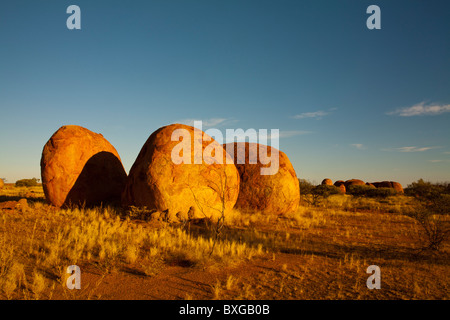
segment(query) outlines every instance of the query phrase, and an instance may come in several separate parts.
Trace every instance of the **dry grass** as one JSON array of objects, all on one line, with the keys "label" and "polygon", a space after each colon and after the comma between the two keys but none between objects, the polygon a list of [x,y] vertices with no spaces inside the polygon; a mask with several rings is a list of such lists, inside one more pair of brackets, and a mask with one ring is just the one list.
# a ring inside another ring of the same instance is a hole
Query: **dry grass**
[{"label": "dry grass", "polygon": [[[145,213],[131,218],[116,208],[72,209],[56,209],[44,203],[42,190],[8,187],[0,191],[0,201],[17,200],[26,196],[28,207],[0,210],[0,299],[115,299],[119,298],[244,299],[445,299],[449,297],[449,244],[445,243],[439,255],[418,252],[417,236],[419,228],[415,221],[400,213],[408,211],[411,204],[407,197],[396,197],[382,202],[371,199],[355,199],[345,196],[332,196],[324,207],[300,207],[296,213],[280,216],[234,211],[226,217],[222,234],[213,251],[213,233],[210,225],[198,224],[183,225],[145,219]],[[82,290],[68,290],[65,286],[68,275],[65,271],[68,265],[80,265],[83,271]],[[382,290],[367,290],[367,267],[373,264],[380,266],[382,273]],[[155,296],[147,296],[146,287],[151,287]],[[120,282],[120,290],[110,284]],[[179,270],[184,270],[180,279]]]}]

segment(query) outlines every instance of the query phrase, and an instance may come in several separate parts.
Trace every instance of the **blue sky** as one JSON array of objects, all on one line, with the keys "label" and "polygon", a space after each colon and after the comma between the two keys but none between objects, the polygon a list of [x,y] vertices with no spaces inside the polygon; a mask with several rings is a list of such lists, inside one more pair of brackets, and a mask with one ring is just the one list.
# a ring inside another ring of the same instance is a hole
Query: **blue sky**
[{"label": "blue sky", "polygon": [[[21,178],[40,177],[39,163],[43,145],[61,125],[75,124],[103,134],[118,150],[126,171],[130,169],[143,144],[152,132],[164,125],[196,119],[221,130],[229,128],[280,129],[280,150],[289,156],[299,177],[320,183],[323,178],[342,179],[358,178],[367,181],[394,180],[406,185],[420,178],[435,181],[450,181],[450,1],[301,1],[212,0],[106,1],[18,1],[0,2],[0,176],[11,182]],[[366,26],[367,6],[377,4],[381,10],[381,30],[369,30]],[[66,8],[73,3],[81,8],[81,30],[68,30]]]}]

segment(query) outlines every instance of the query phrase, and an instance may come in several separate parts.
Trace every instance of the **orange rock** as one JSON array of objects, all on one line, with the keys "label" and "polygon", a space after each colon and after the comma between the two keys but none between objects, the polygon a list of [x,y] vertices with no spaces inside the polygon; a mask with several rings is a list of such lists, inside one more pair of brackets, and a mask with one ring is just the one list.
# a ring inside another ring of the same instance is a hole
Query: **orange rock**
[{"label": "orange rock", "polygon": [[326,178],[326,179],[323,180],[321,184],[324,185],[331,185],[329,186],[333,185],[333,183],[331,179]]},{"label": "orange rock", "polygon": [[[240,187],[239,196],[236,204],[236,208],[247,211],[260,211],[264,213],[270,213],[281,214],[296,211],[299,205],[300,193],[298,180],[294,169],[286,154],[269,146],[253,143],[241,142],[239,143],[232,143],[234,146],[234,161],[239,172],[240,178]],[[269,168],[273,166],[271,163],[263,164],[257,155],[262,153],[270,157],[274,149],[279,152],[278,160],[275,167],[278,167],[278,172],[270,175],[261,175],[261,168]],[[225,147],[231,154],[229,144],[226,144]],[[250,163],[252,159],[259,159],[254,163]]]},{"label": "orange rock", "polygon": [[340,184],[339,187],[341,193],[345,194],[346,193],[346,189],[345,184]]},{"label": "orange rock", "polygon": [[357,179],[351,179],[346,181],[345,182],[345,187],[347,188],[351,185],[365,185],[365,182],[361,180]]},{"label": "orange rock", "polygon": [[397,182],[391,181],[383,181],[381,182],[374,182],[373,185],[378,188],[392,188],[396,190],[396,191],[400,193],[404,193],[404,190],[401,184]]},{"label": "orange rock", "polygon": [[398,192],[400,193],[404,193],[404,190],[401,184],[397,182],[393,181],[391,181],[391,184],[394,189]]},{"label": "orange rock", "polygon": [[[161,128],[152,133],[142,148],[129,173],[125,190],[122,195],[122,205],[127,206],[147,207],[167,214],[170,220],[175,220],[175,215],[178,219],[191,218],[202,218],[206,217],[215,219],[219,217],[223,208],[225,215],[235,206],[239,191],[239,174],[232,160],[220,144],[200,130],[190,126],[179,124],[173,124]],[[174,156],[185,156],[185,162],[176,163],[179,159],[174,162]],[[182,136],[172,141],[172,136],[179,132],[187,134]],[[183,145],[187,149],[182,149]],[[217,162],[212,161],[216,158]]]},{"label": "orange rock", "polygon": [[1,190],[4,186],[4,183],[2,179],[0,179],[0,188]]},{"label": "orange rock", "polygon": [[392,188],[392,186],[390,182],[391,181],[384,181],[380,182],[376,182],[372,183],[376,188]]},{"label": "orange rock", "polygon": [[118,202],[126,181],[126,174],[118,154],[114,147],[101,135],[79,126],[67,125],[55,132],[43,148],[41,163],[42,184],[47,201],[57,207],[72,205],[83,205],[90,206]]},{"label": "orange rock", "polygon": [[346,183],[342,180],[339,180],[335,182],[334,185],[338,187],[340,187],[340,186],[345,184]]}]

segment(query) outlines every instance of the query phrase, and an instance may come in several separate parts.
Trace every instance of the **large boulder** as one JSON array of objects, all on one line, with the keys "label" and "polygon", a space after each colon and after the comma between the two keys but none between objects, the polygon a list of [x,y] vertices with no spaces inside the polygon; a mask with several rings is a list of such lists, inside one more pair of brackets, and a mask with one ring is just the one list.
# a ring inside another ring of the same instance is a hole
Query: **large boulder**
[{"label": "large boulder", "polygon": [[376,188],[392,188],[398,192],[399,193],[404,193],[404,190],[401,184],[397,182],[393,181],[384,181],[380,182],[376,182],[372,183]]},{"label": "large boulder", "polygon": [[149,209],[164,212],[169,220],[192,218],[206,218],[216,219],[221,216],[222,212],[226,215],[235,205],[239,192],[239,174],[232,160],[220,144],[202,131],[193,127],[181,124],[173,124],[161,128],[152,133],[142,148],[129,173],[125,190],[122,195],[122,205],[127,206],[145,207]]},{"label": "large boulder", "polygon": [[42,150],[41,169],[42,183],[46,199],[51,204],[57,207],[77,205],[93,206],[103,204],[119,204],[121,193],[124,188],[126,180],[126,173],[116,150],[101,134],[95,133],[83,127],[72,125],[63,126],[53,134]]},{"label": "large boulder", "polygon": [[404,193],[404,190],[401,184],[397,182],[393,181],[391,181],[392,187],[399,193]]},{"label": "large boulder", "polygon": [[0,177],[0,188],[1,190],[4,186],[4,182]]},{"label": "large boulder", "polygon": [[[239,196],[235,207],[244,211],[258,211],[264,213],[269,213],[280,214],[294,212],[298,209],[300,194],[299,183],[294,169],[286,154],[274,148],[256,143],[240,142],[237,142],[224,145],[228,153],[233,154],[233,159],[240,175],[240,187]],[[265,160],[261,161],[260,154],[266,155],[273,160],[270,162]],[[278,157],[275,156],[278,151]]]},{"label": "large boulder", "polygon": [[333,184],[337,187],[341,187],[339,186],[344,185],[345,188],[345,181],[341,180],[339,180],[337,181]]},{"label": "large boulder", "polygon": [[380,182],[373,182],[372,184],[377,188],[391,188],[392,186],[390,182],[391,181],[384,181]]},{"label": "large boulder", "polygon": [[354,185],[365,185],[365,182],[361,180],[357,179],[351,179],[344,182],[345,186],[347,190],[349,186]]},{"label": "large boulder", "polygon": [[333,185],[333,183],[331,179],[325,178],[327,179],[322,180],[321,184],[324,185],[331,185],[329,186]]}]

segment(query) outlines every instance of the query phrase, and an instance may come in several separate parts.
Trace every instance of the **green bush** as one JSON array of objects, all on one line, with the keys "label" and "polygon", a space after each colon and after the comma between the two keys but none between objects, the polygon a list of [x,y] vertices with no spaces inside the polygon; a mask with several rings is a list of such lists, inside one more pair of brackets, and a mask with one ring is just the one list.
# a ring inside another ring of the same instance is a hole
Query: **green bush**
[{"label": "green bush", "polygon": [[333,185],[318,185],[313,188],[311,192],[313,194],[326,198],[332,195],[341,193],[340,192],[340,189],[337,187]]},{"label": "green bush", "polygon": [[327,199],[330,195],[340,194],[340,190],[337,186],[323,185],[319,185],[315,186],[307,180],[299,179],[301,201],[305,202],[311,205],[316,206],[320,204],[323,200]]},{"label": "green bush", "polygon": [[422,179],[417,180],[419,181],[414,182],[408,186],[405,190],[405,194],[412,196],[420,200],[424,200],[429,201],[433,199],[437,198],[442,194],[450,194],[450,183],[435,183],[427,182]]},{"label": "green bush", "polygon": [[442,247],[442,243],[448,239],[450,235],[450,221],[448,217],[450,213],[450,183],[434,183],[426,182],[422,179],[409,185],[405,193],[417,199],[418,204],[413,211],[407,214],[417,221],[422,228],[422,241],[424,242],[423,249],[438,250]]},{"label": "green bush", "polygon": [[38,184],[39,179],[33,178],[31,179],[25,179],[17,180],[15,184],[16,187],[28,187],[37,186]]},{"label": "green bush", "polygon": [[396,195],[397,193],[396,189],[390,188],[376,188],[372,186],[366,185],[349,185],[346,193],[357,197],[383,198],[385,198]]},{"label": "green bush", "polygon": [[367,197],[376,198],[386,198],[397,195],[398,193],[395,189],[391,188],[373,188],[368,190],[367,191]]},{"label": "green bush", "polygon": [[297,179],[299,180],[300,194],[303,195],[307,195],[311,194],[312,190],[314,187],[314,185],[310,182],[308,180],[302,179]]},{"label": "green bush", "polygon": [[346,192],[347,194],[359,197],[362,196],[367,196],[368,192],[375,189],[373,186],[365,185],[351,185],[346,188]]}]

